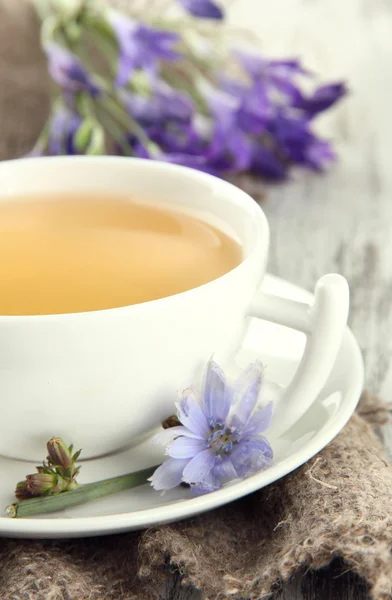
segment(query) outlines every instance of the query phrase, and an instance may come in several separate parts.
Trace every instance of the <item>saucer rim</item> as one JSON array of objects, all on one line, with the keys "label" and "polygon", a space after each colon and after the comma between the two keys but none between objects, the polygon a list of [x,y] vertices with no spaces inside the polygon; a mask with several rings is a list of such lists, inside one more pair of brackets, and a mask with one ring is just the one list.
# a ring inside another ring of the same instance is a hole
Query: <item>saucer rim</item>
[{"label": "saucer rim", "polygon": [[[350,391],[344,396],[341,404],[329,427],[325,431],[319,430],[313,437],[290,456],[268,469],[231,485],[206,495],[182,500],[153,508],[109,515],[97,516],[26,519],[11,519],[7,517],[0,517],[0,535],[4,537],[35,538],[62,538],[85,537],[113,534],[134,530],[139,530],[155,525],[173,522],[214,509],[247,495],[278,480],[301,466],[319,452],[335,438],[348,421],[357,406],[363,386],[364,376],[364,369],[362,357],[358,344],[350,329],[346,328],[344,340],[357,367],[354,375],[350,375]],[[301,296],[304,301],[312,301],[313,295],[304,289],[283,279],[267,274],[264,280],[265,284],[284,285],[285,291]]]}]

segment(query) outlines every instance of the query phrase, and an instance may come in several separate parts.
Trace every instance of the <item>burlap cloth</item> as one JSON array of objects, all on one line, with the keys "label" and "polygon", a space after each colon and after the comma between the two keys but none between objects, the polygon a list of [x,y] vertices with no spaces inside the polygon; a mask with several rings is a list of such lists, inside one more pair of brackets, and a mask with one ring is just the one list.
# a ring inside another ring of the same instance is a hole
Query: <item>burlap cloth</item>
[{"label": "burlap cloth", "polygon": [[[375,399],[364,396],[359,410],[342,432],[326,449],[304,466],[280,481],[242,500],[197,518],[136,534],[72,541],[53,542],[0,540],[0,600],[143,600],[160,597],[161,583],[168,569],[178,568],[185,581],[202,590],[204,598],[262,598],[301,567],[317,568],[329,563],[334,556],[342,557],[347,565],[367,580],[374,599],[392,598],[392,471],[370,426],[364,419],[381,422],[386,418],[385,407]],[[45,62],[39,48],[38,27],[31,9],[23,0],[0,0],[0,159],[19,156],[30,149],[45,118],[48,106],[48,84]]]}]

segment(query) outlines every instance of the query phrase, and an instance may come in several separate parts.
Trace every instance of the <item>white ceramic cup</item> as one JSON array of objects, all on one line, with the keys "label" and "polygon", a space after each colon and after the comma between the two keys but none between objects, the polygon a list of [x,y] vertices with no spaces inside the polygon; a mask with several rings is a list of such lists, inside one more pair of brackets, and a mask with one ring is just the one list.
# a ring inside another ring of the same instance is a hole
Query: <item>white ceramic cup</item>
[{"label": "white ceramic cup", "polygon": [[58,157],[24,159],[0,163],[0,200],[13,201],[13,196],[55,192],[75,192],[124,193],[143,201],[165,203],[169,206],[190,212],[231,232],[242,243],[244,256],[239,266],[212,282],[176,295],[136,305],[84,313],[36,316],[0,316],[0,395],[3,411],[0,427],[0,454],[23,459],[42,459],[46,442],[52,435],[59,435],[83,450],[83,458],[103,455],[134,443],[136,439],[173,413],[178,391],[198,382],[211,355],[222,365],[239,349],[251,315],[301,330],[308,335],[307,345],[298,371],[276,409],[273,428],[276,434],[284,432],[304,414],[321,390],[331,370],[338,352],[348,313],[348,285],[340,275],[326,275],[317,282],[313,306],[264,294],[259,288],[265,273],[269,243],[269,230],[265,214],[252,198],[229,183],[189,169],[152,161],[115,157]]}]

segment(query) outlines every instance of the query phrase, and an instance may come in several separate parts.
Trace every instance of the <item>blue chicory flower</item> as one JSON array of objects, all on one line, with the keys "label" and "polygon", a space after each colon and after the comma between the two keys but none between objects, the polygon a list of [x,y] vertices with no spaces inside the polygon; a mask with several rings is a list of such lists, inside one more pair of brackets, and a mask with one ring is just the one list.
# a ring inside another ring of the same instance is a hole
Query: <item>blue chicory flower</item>
[{"label": "blue chicory flower", "polygon": [[175,487],[183,482],[190,485],[195,493],[204,493],[219,489],[225,480],[247,477],[271,465],[273,454],[269,441],[261,434],[269,427],[272,415],[272,403],[255,411],[261,385],[262,368],[259,362],[252,363],[239,377],[233,388],[228,386],[224,373],[212,359],[207,366],[206,378],[202,398],[198,398],[193,389],[185,390],[177,405],[177,415],[181,425],[164,431],[156,436],[156,442],[168,444],[166,452],[170,457],[156,470],[151,479],[152,486],[157,490],[167,490]]},{"label": "blue chicory flower", "polygon": [[194,16],[201,18],[207,18],[219,20],[223,19],[224,15],[223,11],[216,3],[211,0],[178,0],[185,10]]},{"label": "blue chicory flower", "polygon": [[88,92],[93,96],[98,95],[100,91],[97,85],[96,85],[80,60],[76,55],[55,43],[47,43],[44,48],[48,58],[48,66],[49,72],[53,79],[68,93],[74,93],[82,91]]},{"label": "blue chicory flower", "polygon": [[122,86],[126,84],[134,71],[138,69],[143,69],[152,76],[156,75],[160,60],[176,60],[180,55],[172,48],[179,40],[179,36],[175,33],[153,28],[136,22],[120,13],[113,11],[110,15],[110,22],[116,37],[119,48],[119,58],[116,82],[117,86]]}]

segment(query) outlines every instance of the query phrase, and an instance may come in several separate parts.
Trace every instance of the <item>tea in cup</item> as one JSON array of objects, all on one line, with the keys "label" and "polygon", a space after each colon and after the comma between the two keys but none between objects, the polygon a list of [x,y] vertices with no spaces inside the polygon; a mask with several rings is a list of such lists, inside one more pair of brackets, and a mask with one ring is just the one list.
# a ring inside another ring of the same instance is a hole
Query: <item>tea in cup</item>
[{"label": "tea in cup", "polygon": [[296,375],[275,408],[274,431],[276,436],[292,426],[312,404],[326,381],[338,353],[348,314],[348,287],[340,275],[327,275],[317,283],[313,306],[265,294],[260,289],[268,258],[269,230],[264,212],[246,193],[226,182],[184,167],[141,159],[75,156],[71,157],[30,158],[0,163],[0,395],[5,409],[0,429],[0,454],[37,461],[47,440],[55,434],[73,442],[87,458],[113,452],[132,444],[171,414],[179,391],[200,381],[205,365],[212,355],[223,366],[238,350],[253,315],[304,331],[308,336],[307,346]]}]

